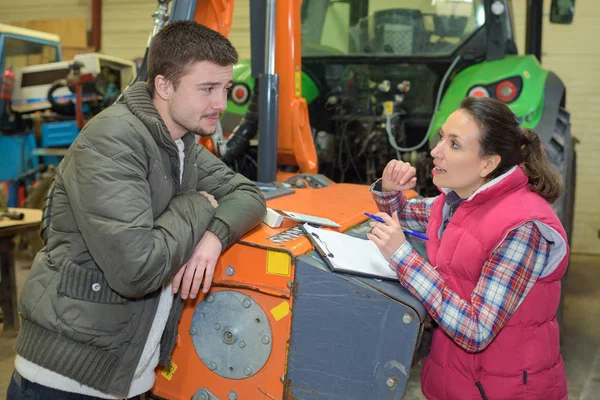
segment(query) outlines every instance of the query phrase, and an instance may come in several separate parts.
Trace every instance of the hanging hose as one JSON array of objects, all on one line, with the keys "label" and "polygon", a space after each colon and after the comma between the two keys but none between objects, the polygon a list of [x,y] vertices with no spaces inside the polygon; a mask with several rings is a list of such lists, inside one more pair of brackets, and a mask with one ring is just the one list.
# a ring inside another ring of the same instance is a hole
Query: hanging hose
[{"label": "hanging hose", "polygon": [[232,135],[226,143],[226,149],[225,153],[221,158],[222,161],[228,164],[239,157],[246,152],[252,139],[256,136],[258,128],[258,81],[257,79],[246,113],[237,126],[233,131]]},{"label": "hanging hose", "polygon": [[435,105],[431,119],[427,130],[425,136],[421,142],[415,146],[408,148],[399,147],[392,133],[391,120],[400,114],[396,113],[386,116],[385,128],[387,133],[390,145],[398,152],[410,152],[419,149],[426,143],[429,138],[429,134],[434,120],[435,114],[438,110],[441,100],[443,89],[450,74],[462,56],[457,55],[443,77],[438,91]]}]

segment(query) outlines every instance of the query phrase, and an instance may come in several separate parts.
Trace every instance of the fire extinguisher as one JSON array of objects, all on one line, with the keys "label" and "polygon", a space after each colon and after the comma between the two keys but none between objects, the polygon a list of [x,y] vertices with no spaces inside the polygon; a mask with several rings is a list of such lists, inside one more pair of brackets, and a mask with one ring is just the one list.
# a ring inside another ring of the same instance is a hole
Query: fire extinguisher
[{"label": "fire extinguisher", "polygon": [[10,101],[12,97],[12,93],[14,84],[15,75],[12,67],[9,67],[3,71],[0,89],[0,100],[6,101]]}]

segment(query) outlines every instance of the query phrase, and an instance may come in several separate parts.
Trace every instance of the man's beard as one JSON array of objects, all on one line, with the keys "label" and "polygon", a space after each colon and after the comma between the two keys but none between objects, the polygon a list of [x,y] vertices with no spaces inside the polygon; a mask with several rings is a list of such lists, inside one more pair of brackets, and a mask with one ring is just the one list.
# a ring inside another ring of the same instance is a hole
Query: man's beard
[{"label": "man's beard", "polygon": [[204,137],[213,136],[216,131],[216,127],[212,132],[208,132],[201,127],[199,125],[198,127],[191,129],[187,129],[191,132],[199,136]]},{"label": "man's beard", "polygon": [[[183,127],[188,131],[202,137],[208,137],[213,135],[216,131],[216,125],[215,127],[212,131],[208,131],[201,127],[199,124],[195,126],[188,126],[187,124],[180,122],[176,116],[173,116],[173,120],[179,125]],[[203,115],[202,118],[209,117],[220,117],[220,113],[216,114],[208,115]]]}]

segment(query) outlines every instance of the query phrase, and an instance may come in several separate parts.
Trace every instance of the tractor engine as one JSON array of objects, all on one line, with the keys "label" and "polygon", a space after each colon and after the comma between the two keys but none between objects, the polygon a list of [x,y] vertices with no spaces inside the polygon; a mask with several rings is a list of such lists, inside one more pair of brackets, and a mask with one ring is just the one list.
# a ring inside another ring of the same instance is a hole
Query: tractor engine
[{"label": "tractor engine", "polygon": [[351,65],[331,64],[320,66],[305,61],[304,70],[320,83],[321,97],[311,104],[310,113],[315,145],[320,163],[320,172],[337,182],[369,184],[378,179],[386,165],[392,159],[402,159],[415,166],[419,174],[418,178],[419,192],[431,190],[431,161],[429,143],[427,136],[435,101],[436,86],[439,75],[427,65],[385,65],[359,64]]}]

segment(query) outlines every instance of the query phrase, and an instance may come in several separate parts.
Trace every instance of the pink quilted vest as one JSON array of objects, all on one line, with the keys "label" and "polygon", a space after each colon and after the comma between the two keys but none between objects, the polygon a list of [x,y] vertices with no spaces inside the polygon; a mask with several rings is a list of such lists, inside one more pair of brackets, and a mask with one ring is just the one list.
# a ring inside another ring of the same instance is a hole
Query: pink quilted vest
[{"label": "pink quilted vest", "polygon": [[424,364],[421,376],[422,389],[425,396],[433,400],[507,399],[556,400],[567,398],[566,376],[560,351],[558,323],[555,316],[560,298],[561,279],[567,268],[569,251],[563,227],[549,204],[542,198],[530,190],[527,177],[521,169],[517,167],[491,182],[461,204],[453,215],[441,239],[438,234],[443,218],[445,194],[440,195],[434,203],[427,231],[430,240],[427,245],[428,258],[442,276],[448,287],[468,302],[477,283],[484,263],[510,230],[529,220],[534,220],[545,238],[552,242],[548,264],[540,278],[505,326],[487,348],[477,353],[469,353],[461,348],[440,328],[435,329],[431,350]]}]

